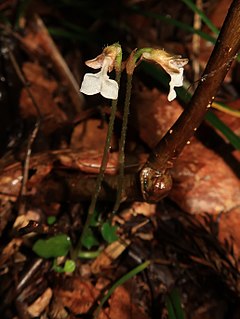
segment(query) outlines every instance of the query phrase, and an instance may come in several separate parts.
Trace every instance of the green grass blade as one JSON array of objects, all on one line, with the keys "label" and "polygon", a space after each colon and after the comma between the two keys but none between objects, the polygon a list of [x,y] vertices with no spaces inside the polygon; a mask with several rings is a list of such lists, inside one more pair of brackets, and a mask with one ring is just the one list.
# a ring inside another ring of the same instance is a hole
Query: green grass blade
[{"label": "green grass blade", "polygon": [[240,110],[233,109],[225,104],[220,102],[215,102],[211,105],[215,108],[218,109],[218,110],[231,115],[235,117],[240,117]]},{"label": "green grass blade", "polygon": [[168,313],[168,318],[171,319],[177,319],[177,317],[176,317],[174,309],[172,304],[169,298],[167,298],[166,301],[166,306]]},{"label": "green grass blade", "polygon": [[106,294],[101,300],[97,309],[96,310],[94,317],[95,318],[97,318],[98,315],[105,302],[107,301],[112,294],[116,288],[122,285],[130,279],[147,268],[150,264],[150,261],[145,261],[145,262],[139,265],[130,271],[115,282],[111,287]]},{"label": "green grass blade", "polygon": [[237,135],[224,123],[212,112],[208,112],[205,117],[205,118],[208,122],[223,134],[234,147],[235,149],[240,150],[240,139],[238,135]]},{"label": "green grass blade", "polygon": [[168,311],[169,317],[169,319],[185,319],[185,315],[181,304],[180,294],[178,290],[177,289],[173,289],[173,291],[167,297],[166,302],[166,306]]},{"label": "green grass blade", "polygon": [[219,33],[219,32],[218,28],[214,25],[210,19],[208,19],[208,18],[203,11],[202,11],[195,5],[193,1],[189,0],[182,0],[193,12],[198,14],[201,18],[202,20],[214,34],[218,35]]}]

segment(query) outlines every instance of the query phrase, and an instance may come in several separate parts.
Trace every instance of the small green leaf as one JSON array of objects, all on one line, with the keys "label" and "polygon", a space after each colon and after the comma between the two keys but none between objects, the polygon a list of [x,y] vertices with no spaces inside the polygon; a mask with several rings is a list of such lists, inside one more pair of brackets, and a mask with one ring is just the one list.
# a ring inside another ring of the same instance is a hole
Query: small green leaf
[{"label": "small green leaf", "polygon": [[99,214],[97,210],[94,210],[94,212],[91,218],[90,222],[90,226],[95,227],[97,227],[99,224]]},{"label": "small green leaf", "polygon": [[56,219],[56,216],[49,216],[47,219],[47,224],[49,225],[53,225],[56,221],[57,217]]},{"label": "small green leaf", "polygon": [[79,258],[90,259],[94,259],[99,256],[102,250],[100,248],[99,250],[93,251],[79,251],[78,256]]},{"label": "small green leaf", "polygon": [[100,245],[99,244],[99,243],[97,239],[93,233],[93,232],[91,228],[88,228],[85,235],[82,239],[82,244],[85,248],[90,249],[94,246]]},{"label": "small green leaf", "polygon": [[111,243],[119,239],[116,233],[117,229],[117,227],[116,226],[112,226],[109,222],[105,222],[102,226],[101,228],[101,232],[102,236],[106,242]]},{"label": "small green leaf", "polygon": [[54,259],[52,268],[55,272],[59,273],[63,273],[64,271],[63,267],[58,265],[57,264],[55,259]]},{"label": "small green leaf", "polygon": [[73,260],[69,259],[70,260],[66,260],[64,267],[64,272],[69,273],[75,272],[74,271],[76,267],[76,264]]},{"label": "small green leaf", "polygon": [[61,273],[65,272],[66,273],[71,273],[75,270],[76,266],[75,262],[74,261],[70,259],[66,260],[64,265],[63,267],[58,265],[57,266],[57,261],[58,260],[54,259],[52,269],[56,272]]},{"label": "small green leaf", "polygon": [[33,251],[38,255],[43,258],[55,258],[61,256],[66,256],[71,246],[71,241],[69,237],[67,235],[63,234],[59,234],[57,235],[52,237],[48,239],[41,239],[37,240],[33,246]]}]

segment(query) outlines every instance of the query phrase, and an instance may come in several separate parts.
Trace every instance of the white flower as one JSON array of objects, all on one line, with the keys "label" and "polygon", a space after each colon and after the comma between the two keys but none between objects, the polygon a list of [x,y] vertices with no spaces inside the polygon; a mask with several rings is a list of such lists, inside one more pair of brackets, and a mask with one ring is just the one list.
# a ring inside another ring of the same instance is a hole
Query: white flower
[{"label": "white flower", "polygon": [[177,87],[181,87],[183,84],[183,70],[184,72],[183,66],[184,66],[188,63],[188,59],[182,59],[181,56],[174,56],[170,54],[163,50],[154,49],[149,52],[145,52],[141,55],[147,60],[151,60],[161,65],[162,68],[170,75],[171,79],[169,84],[170,88],[168,96],[168,100],[171,101],[176,98],[176,93],[174,88]]},{"label": "white flower", "polygon": [[[170,75],[171,79],[169,83],[170,88],[168,96],[168,100],[171,101],[175,99],[176,97],[176,92],[174,88],[177,87],[181,87],[183,84],[183,71],[184,71],[183,67],[178,67],[179,73],[175,73],[170,71],[166,72]],[[170,62],[174,62],[173,60],[168,62],[170,63],[168,64],[173,64]]]},{"label": "white flower", "polygon": [[83,80],[80,90],[83,94],[92,95],[99,93],[104,97],[110,99],[114,99],[114,100],[118,98],[118,93],[119,89],[118,84],[115,80],[110,79],[107,73],[112,71],[114,67],[115,60],[117,55],[119,54],[121,49],[118,44],[114,44],[114,45],[106,47],[101,54],[92,60],[86,61],[87,65],[92,68],[97,69],[101,68],[100,72],[95,74],[91,73],[86,73]]}]

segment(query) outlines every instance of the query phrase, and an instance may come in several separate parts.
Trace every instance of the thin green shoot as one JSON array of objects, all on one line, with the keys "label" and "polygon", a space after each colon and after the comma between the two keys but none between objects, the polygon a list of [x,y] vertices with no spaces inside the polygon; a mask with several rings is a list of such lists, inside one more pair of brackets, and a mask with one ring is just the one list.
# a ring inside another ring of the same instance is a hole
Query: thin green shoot
[{"label": "thin green shoot", "polygon": [[222,133],[234,147],[235,149],[240,150],[240,139],[238,135],[237,135],[224,123],[212,112],[209,111],[206,115],[205,118],[209,124],[210,124]]},{"label": "thin green shoot", "polygon": [[214,107],[214,108],[227,114],[229,114],[235,117],[240,117],[240,110],[237,110],[233,109],[225,104],[221,102],[213,102],[212,107]]},{"label": "thin green shoot", "polygon": [[94,316],[94,318],[97,318],[101,309],[105,303],[109,298],[115,290],[118,287],[122,285],[130,279],[134,277],[136,275],[144,270],[150,265],[150,261],[148,260],[139,265],[130,271],[115,282],[108,291],[103,297],[100,302],[99,305],[96,310]]},{"label": "thin green shoot", "polygon": [[100,248],[99,250],[91,251],[82,251],[82,250],[78,252],[78,257],[84,259],[93,259],[97,258],[101,253],[102,251]]},{"label": "thin green shoot", "polygon": [[171,293],[167,296],[166,301],[166,305],[168,312],[169,319],[185,319],[185,315],[181,304],[180,294],[178,290],[177,289],[173,289]]},{"label": "thin green shoot", "polygon": [[199,15],[201,19],[215,35],[217,35],[219,34],[219,30],[218,29],[206,15],[203,11],[202,11],[195,5],[193,1],[189,0],[182,0],[193,12]]}]

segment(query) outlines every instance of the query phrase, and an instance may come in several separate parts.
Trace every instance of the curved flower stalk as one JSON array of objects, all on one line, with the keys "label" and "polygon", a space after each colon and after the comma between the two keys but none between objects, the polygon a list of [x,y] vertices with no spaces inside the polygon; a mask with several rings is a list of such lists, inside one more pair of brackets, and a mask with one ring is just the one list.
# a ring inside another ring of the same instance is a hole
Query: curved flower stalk
[{"label": "curved flower stalk", "polygon": [[98,69],[101,68],[100,72],[94,74],[92,73],[86,73],[83,80],[80,90],[83,94],[92,95],[99,93],[104,97],[110,99],[117,100],[118,96],[119,87],[117,82],[109,78],[108,73],[112,71],[115,67],[115,63],[118,56],[121,52],[121,48],[119,44],[114,44],[107,47],[103,50],[102,54],[99,55],[94,59],[86,61],[86,65],[94,69]]},{"label": "curved flower stalk", "polygon": [[184,72],[183,66],[184,66],[188,63],[188,59],[184,58],[181,58],[181,56],[172,55],[163,50],[157,49],[148,50],[148,52],[143,52],[142,57],[143,58],[147,60],[153,61],[160,65],[170,76],[171,78],[169,85],[170,85],[170,88],[168,96],[168,100],[171,101],[176,98],[175,86],[176,87],[181,87],[183,84],[183,70]]}]

